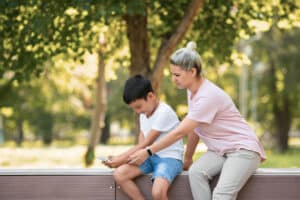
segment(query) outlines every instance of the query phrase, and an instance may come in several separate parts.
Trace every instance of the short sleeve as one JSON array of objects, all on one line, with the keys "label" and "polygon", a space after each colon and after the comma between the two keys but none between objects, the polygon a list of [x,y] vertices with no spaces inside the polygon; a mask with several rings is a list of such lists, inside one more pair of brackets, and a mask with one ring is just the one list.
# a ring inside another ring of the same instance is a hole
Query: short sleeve
[{"label": "short sleeve", "polygon": [[158,131],[165,132],[169,131],[174,128],[174,127],[178,125],[179,121],[179,120],[176,114],[172,109],[169,108],[161,110],[154,120],[151,128]]},{"label": "short sleeve", "polygon": [[192,120],[204,123],[211,124],[216,115],[218,110],[218,106],[217,102],[206,97],[200,97],[196,99],[193,99],[195,100],[188,102],[190,103],[187,117],[188,118]]}]

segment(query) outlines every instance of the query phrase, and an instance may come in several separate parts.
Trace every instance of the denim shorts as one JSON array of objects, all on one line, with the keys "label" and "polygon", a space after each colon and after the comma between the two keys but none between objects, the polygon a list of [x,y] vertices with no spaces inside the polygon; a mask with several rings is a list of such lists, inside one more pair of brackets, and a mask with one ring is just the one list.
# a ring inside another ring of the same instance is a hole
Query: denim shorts
[{"label": "denim shorts", "polygon": [[158,154],[154,154],[146,160],[140,165],[140,169],[143,174],[147,174],[152,173],[151,179],[152,181],[156,178],[158,177],[167,179],[170,184],[171,184],[175,177],[180,173],[181,173],[183,165],[182,161],[174,158],[162,158],[157,155]]}]

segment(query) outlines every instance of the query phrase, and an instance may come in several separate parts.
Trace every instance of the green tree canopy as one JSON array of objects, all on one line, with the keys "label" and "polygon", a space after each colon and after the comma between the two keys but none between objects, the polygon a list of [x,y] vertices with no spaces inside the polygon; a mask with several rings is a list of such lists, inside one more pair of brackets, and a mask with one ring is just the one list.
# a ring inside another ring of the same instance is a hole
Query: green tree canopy
[{"label": "green tree canopy", "polygon": [[[128,39],[135,31],[145,29],[145,37],[131,39],[136,43],[131,48],[131,53],[135,53],[134,49],[138,48],[137,44],[143,42],[137,40],[144,38],[149,45],[144,46],[146,51],[132,56],[132,71],[136,67],[133,62],[140,57],[145,60],[145,64],[134,71],[146,72],[154,68],[155,59],[159,56],[160,51],[175,32],[177,26],[189,10],[188,6],[190,2],[186,0],[182,0],[171,3],[165,0],[157,1],[107,1],[101,0],[95,1],[73,0],[52,1],[36,0],[21,1],[15,0],[1,0],[0,5],[0,37],[2,41],[0,48],[0,77],[12,77],[17,80],[28,79],[33,75],[37,75],[44,70],[43,62],[56,55],[62,53],[72,54],[75,58],[79,58],[87,49],[91,50],[95,47],[95,43],[98,39],[99,33],[96,27],[99,23],[111,24],[113,20],[126,21]],[[193,31],[189,33],[188,39],[193,39],[199,44],[200,52],[212,51],[215,59],[223,59],[229,56],[234,42],[243,35],[251,34],[254,30],[249,23],[252,20],[270,21],[275,12],[279,14],[278,17],[286,17],[287,13],[292,13],[295,8],[295,1],[225,1],[211,0],[205,2],[193,26]],[[134,19],[146,20],[146,22],[140,21],[140,24],[130,24],[131,15]],[[119,35],[126,34],[121,24],[115,30]]]}]

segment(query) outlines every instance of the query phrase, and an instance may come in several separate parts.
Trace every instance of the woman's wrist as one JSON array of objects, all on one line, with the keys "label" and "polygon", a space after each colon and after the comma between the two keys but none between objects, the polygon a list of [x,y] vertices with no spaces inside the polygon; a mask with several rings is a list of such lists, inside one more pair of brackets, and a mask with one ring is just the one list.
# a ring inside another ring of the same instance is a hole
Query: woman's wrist
[{"label": "woman's wrist", "polygon": [[150,147],[148,145],[146,148],[147,154],[148,152],[149,157],[153,155],[153,153]]}]

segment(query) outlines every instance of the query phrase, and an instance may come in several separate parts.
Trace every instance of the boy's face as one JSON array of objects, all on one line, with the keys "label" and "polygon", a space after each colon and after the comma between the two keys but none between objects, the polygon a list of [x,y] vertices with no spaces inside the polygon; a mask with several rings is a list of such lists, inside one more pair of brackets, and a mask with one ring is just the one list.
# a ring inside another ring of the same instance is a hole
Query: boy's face
[{"label": "boy's face", "polygon": [[153,101],[153,97],[154,98],[152,93],[150,93],[147,95],[147,99],[141,98],[143,99],[138,99],[130,103],[129,105],[133,110],[135,112],[139,114],[144,114],[148,116],[152,114],[153,110],[154,108],[155,110],[155,101]]}]

